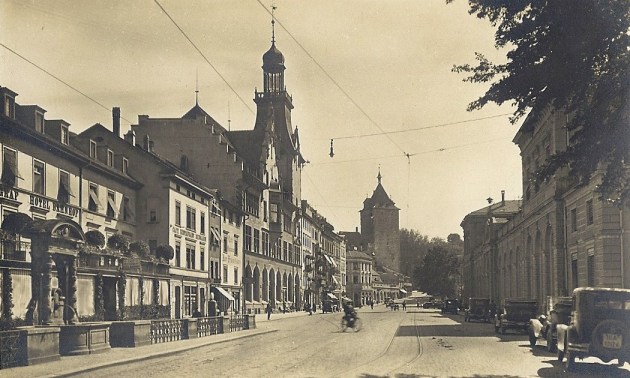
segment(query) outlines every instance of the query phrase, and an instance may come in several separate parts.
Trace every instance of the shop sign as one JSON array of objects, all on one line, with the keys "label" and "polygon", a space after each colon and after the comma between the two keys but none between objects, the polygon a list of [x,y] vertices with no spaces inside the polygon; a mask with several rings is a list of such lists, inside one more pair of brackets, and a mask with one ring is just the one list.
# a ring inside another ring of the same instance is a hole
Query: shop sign
[{"label": "shop sign", "polygon": [[17,201],[18,193],[18,191],[12,188],[7,188],[3,186],[0,186],[0,198],[3,198],[12,200]]},{"label": "shop sign", "polygon": [[195,239],[201,241],[206,241],[206,239],[205,235],[201,235],[197,234],[194,232],[184,229],[174,225],[170,225],[175,235],[179,235],[193,239]]},{"label": "shop sign", "polygon": [[46,210],[52,210],[62,214],[70,216],[74,218],[79,215],[79,209],[75,207],[57,201],[53,201],[36,195],[30,194],[30,205],[39,208]]}]

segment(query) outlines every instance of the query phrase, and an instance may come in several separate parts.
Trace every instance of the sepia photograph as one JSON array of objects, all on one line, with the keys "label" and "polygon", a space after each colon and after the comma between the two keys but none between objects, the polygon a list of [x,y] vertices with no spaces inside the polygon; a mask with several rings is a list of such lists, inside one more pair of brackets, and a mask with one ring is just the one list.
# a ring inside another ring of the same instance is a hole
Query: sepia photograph
[{"label": "sepia photograph", "polygon": [[630,0],[108,0],[0,0],[0,377],[350,377],[373,378],[471,377],[630,377]]}]

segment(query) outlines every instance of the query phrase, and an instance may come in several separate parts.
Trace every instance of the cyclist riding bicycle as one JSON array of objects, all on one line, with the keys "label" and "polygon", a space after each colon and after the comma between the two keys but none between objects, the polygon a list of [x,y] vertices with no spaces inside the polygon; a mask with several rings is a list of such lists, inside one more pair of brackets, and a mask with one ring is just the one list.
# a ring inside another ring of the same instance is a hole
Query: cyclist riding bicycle
[{"label": "cyclist riding bicycle", "polygon": [[348,303],[344,303],[344,317],[342,317],[346,320],[349,327],[353,327],[354,322],[357,317],[357,315],[355,310],[351,302],[346,302]]}]

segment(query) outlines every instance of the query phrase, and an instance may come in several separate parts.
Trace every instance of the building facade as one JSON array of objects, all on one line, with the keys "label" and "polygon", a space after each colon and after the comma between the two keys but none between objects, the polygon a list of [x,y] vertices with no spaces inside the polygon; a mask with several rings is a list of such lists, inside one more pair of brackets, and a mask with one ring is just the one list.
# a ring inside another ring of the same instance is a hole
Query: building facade
[{"label": "building facade", "polygon": [[536,299],[543,312],[554,297],[569,295],[573,289],[579,286],[628,287],[630,276],[626,268],[630,262],[630,253],[627,248],[629,207],[618,208],[599,199],[595,188],[601,177],[597,171],[589,185],[578,185],[565,167],[543,183],[537,185],[532,178],[535,171],[546,159],[557,152],[566,150],[571,136],[566,127],[567,116],[562,112],[548,107],[531,112],[514,138],[521,151],[523,172],[523,200],[508,204],[509,210],[503,215],[498,214],[496,204],[469,214],[462,223],[465,235],[464,262],[464,294],[472,296],[487,296],[496,301],[511,297],[524,297]]}]

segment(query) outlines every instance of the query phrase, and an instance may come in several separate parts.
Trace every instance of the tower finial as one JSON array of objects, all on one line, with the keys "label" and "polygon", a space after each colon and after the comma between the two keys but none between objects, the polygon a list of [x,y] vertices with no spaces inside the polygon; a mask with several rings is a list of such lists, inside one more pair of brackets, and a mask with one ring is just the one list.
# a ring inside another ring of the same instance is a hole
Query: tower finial
[{"label": "tower finial", "polygon": [[271,20],[272,26],[272,41],[271,39],[272,44],[275,44],[275,17],[274,13],[277,8],[276,6],[272,4],[272,22]]},{"label": "tower finial", "polygon": [[198,86],[198,67],[196,70],[196,87],[195,94],[196,106],[198,106],[198,95],[199,91]]},{"label": "tower finial", "polygon": [[378,182],[380,185],[382,176],[380,170],[380,166],[379,164],[378,171],[378,177],[377,175]]}]

